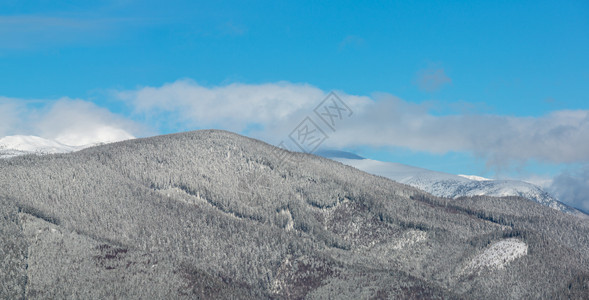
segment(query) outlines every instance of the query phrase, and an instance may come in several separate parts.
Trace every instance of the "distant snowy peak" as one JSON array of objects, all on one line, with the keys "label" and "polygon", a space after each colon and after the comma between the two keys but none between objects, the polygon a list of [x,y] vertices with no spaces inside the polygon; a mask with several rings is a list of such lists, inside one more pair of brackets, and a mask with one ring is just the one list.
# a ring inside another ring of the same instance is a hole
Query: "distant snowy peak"
[{"label": "distant snowy peak", "polygon": [[490,179],[474,175],[465,175],[459,174],[458,176],[466,178],[471,180],[478,181],[489,181],[493,179]]},{"label": "distant snowy peak", "polygon": [[35,136],[13,135],[15,136],[7,136],[0,139],[0,159],[5,159],[23,155],[31,154],[42,155],[50,154],[67,153],[98,145],[103,143],[96,143],[77,146],[66,145],[57,141],[47,139]]},{"label": "distant snowy peak", "polygon": [[2,148],[18,150],[23,151],[35,151],[39,149],[45,149],[58,151],[62,149],[70,150],[68,146],[55,141],[50,140],[41,138],[36,136],[30,136],[16,135],[14,136],[7,136],[0,139],[0,147]]},{"label": "distant snowy peak", "polygon": [[45,154],[66,153],[78,150],[76,147],[65,145],[56,141],[50,140],[35,136],[30,136],[16,135],[14,136],[7,136],[0,139],[0,158],[7,158],[27,154]]},{"label": "distant snowy peak", "polygon": [[581,216],[587,216],[581,212],[560,202],[554,197],[536,185],[521,181],[513,180],[493,180],[482,177],[470,175],[456,175],[424,169],[397,163],[384,162],[367,159],[350,159],[335,157],[327,157],[366,172],[388,178],[392,180],[412,186],[430,193],[436,196],[450,198],[456,198],[466,196],[491,196],[495,197],[514,196],[522,197],[539,203],[557,210]]}]

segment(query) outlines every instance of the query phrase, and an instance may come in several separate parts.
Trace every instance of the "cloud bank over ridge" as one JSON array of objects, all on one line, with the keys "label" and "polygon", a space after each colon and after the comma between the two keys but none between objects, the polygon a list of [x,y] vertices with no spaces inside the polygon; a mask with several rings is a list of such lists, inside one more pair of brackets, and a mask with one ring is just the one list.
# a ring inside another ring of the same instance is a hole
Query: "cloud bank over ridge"
[{"label": "cloud bank over ridge", "polygon": [[[342,122],[329,140],[332,146],[343,147],[355,145],[405,147],[414,150],[435,153],[443,153],[452,151],[467,152],[486,159],[492,166],[514,162],[524,162],[531,159],[553,163],[589,162],[589,110],[563,110],[537,117],[524,117],[478,114],[435,115],[429,112],[426,105],[411,103],[389,94],[375,94],[371,96],[356,96],[338,92],[343,101],[354,111],[354,116]],[[237,131],[242,131],[255,124],[261,137],[272,139],[272,135],[288,133],[323,100],[328,93],[310,85],[284,82],[264,84],[232,84],[224,86],[206,87],[189,80],[182,80],[159,87],[145,87],[117,93],[118,97],[128,103],[137,114],[156,120],[161,120],[170,115],[176,116],[172,121],[181,126],[204,128],[214,127]]]},{"label": "cloud bank over ridge", "polygon": [[[276,144],[288,138],[288,134],[307,116],[314,117],[314,109],[329,93],[313,85],[284,82],[257,84],[236,83],[220,86],[204,86],[190,80],[179,80],[160,86],[121,90],[111,93],[111,97],[127,106],[132,113],[124,115],[114,113],[90,101],[66,98],[54,100],[28,100],[0,97],[0,136],[13,135],[36,135],[72,146],[115,141],[161,133],[209,128],[225,129],[246,134]],[[507,167],[532,161],[577,166],[571,171],[560,174],[544,186],[568,203],[587,210],[589,206],[586,196],[589,186],[587,167],[589,160],[589,110],[559,110],[541,116],[531,117],[467,113],[437,115],[431,112],[430,106],[406,101],[390,94],[376,93],[369,96],[359,96],[337,91],[337,95],[353,110],[353,116],[339,122],[335,131],[323,127],[329,136],[325,146],[340,148],[361,146],[376,147],[400,147],[416,151],[439,154],[454,152],[468,153],[485,160],[490,167]]]},{"label": "cloud bank over ridge", "polygon": [[[339,91],[338,95],[354,112],[353,117],[340,122],[335,133],[326,129],[329,138],[326,142],[330,148],[351,147],[360,145],[372,147],[401,147],[430,153],[465,152],[484,159],[489,167],[500,168],[524,164],[532,160],[553,164],[586,165],[589,161],[589,110],[562,110],[535,117],[466,113],[434,115],[427,104],[415,104],[389,94],[376,93],[370,96],[355,96]],[[253,123],[257,126],[248,134],[278,145],[307,116],[313,117],[313,109],[327,96],[327,92],[310,85],[284,82],[263,84],[234,84],[212,87],[206,87],[189,80],[181,80],[158,87],[144,87],[133,90],[117,92],[117,96],[133,108],[135,113],[148,119],[170,121],[169,116],[174,116],[173,121],[178,127],[218,128],[241,132],[249,129]],[[589,206],[586,192],[589,188],[589,182],[569,173],[558,174],[548,186],[561,200],[574,206],[587,210]]]}]

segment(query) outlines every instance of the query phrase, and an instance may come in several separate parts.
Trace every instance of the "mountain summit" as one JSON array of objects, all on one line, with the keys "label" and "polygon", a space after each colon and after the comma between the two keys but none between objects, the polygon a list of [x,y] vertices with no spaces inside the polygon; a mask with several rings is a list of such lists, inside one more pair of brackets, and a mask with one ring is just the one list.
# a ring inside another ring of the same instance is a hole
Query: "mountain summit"
[{"label": "mountain summit", "polygon": [[163,298],[280,299],[438,298],[505,299],[566,297],[581,298],[589,296],[589,223],[519,197],[463,197],[455,199],[439,198],[410,186],[366,173],[334,161],[312,155],[288,152],[265,143],[225,131],[207,130],[106,144],[72,153],[43,156],[23,156],[0,161],[0,265],[0,298],[20,299],[73,298]]}]

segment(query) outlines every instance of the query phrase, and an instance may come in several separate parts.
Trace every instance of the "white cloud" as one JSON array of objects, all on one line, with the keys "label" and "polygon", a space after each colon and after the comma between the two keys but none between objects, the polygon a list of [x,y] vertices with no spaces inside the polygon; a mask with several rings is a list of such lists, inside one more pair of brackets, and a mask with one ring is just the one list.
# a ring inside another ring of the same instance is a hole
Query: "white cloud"
[{"label": "white cloud", "polygon": [[0,97],[0,137],[10,134],[12,129],[18,126],[19,120],[19,116],[21,115],[22,107],[15,99],[8,98],[4,97]]},{"label": "white cloud", "polygon": [[[491,166],[508,165],[515,161],[521,163],[531,159],[556,163],[589,162],[589,111],[556,111],[541,117],[520,117],[478,114],[470,114],[437,116],[429,113],[427,106],[410,103],[388,94],[375,94],[372,98],[348,95],[339,91],[340,96],[354,111],[353,117],[340,124],[335,133],[328,131],[330,146],[339,147],[362,145],[379,147],[383,146],[404,147],[415,150],[436,153],[445,153],[450,151],[469,152],[486,159]],[[204,87],[187,79],[157,87],[146,87],[131,91],[118,92],[119,96],[133,106],[136,113],[146,116],[148,120],[159,121],[173,115],[175,120],[164,120],[164,122],[176,122],[179,127],[218,128],[241,132],[255,124],[262,129],[254,135],[272,142],[285,138],[305,116],[313,116],[313,110],[327,94],[323,91],[310,85],[284,82],[254,85],[238,84],[216,87]]]},{"label": "white cloud", "polygon": [[43,116],[40,120],[33,123],[43,137],[55,140],[66,145],[77,146],[105,142],[114,142],[134,138],[134,136],[127,131],[135,132],[139,130],[139,126],[121,117],[116,116],[106,109],[99,107],[92,103],[79,100],[73,100],[65,98],[52,103],[51,107]]},{"label": "white cloud", "polygon": [[[240,132],[254,124],[261,125],[267,127],[290,125],[295,118],[309,112],[326,96],[325,92],[315,87],[305,84],[296,84],[284,82],[254,85],[242,84],[237,83],[219,87],[204,87],[190,80],[182,80],[159,87],[146,87],[133,91],[118,92],[118,96],[133,106],[135,113],[143,115],[149,120],[157,122],[162,120],[162,116],[175,116],[162,121],[167,125],[176,125],[180,127],[219,128]],[[363,102],[369,102],[368,98],[363,97]]]},{"label": "white cloud", "polygon": [[558,163],[589,162],[589,110],[567,111],[556,111],[540,117],[520,117],[478,114],[439,116],[432,115],[421,105],[411,104],[390,95],[381,95],[379,100],[371,104],[364,114],[356,117],[345,123],[332,140],[339,146],[347,146],[357,144],[373,146],[399,146],[421,151],[444,153],[452,151],[468,152],[487,159],[490,165],[510,164],[515,161],[522,162],[532,159],[548,162]]},{"label": "white cloud", "polygon": [[134,138],[134,134],[146,132],[140,125],[116,115],[106,109],[101,108],[90,102],[65,98],[54,101],[36,101],[6,98],[0,98],[0,135],[33,135],[57,141],[70,146],[76,146],[117,141]]},{"label": "white cloud", "polygon": [[546,189],[550,192],[557,196],[558,199],[572,206],[580,208],[589,213],[589,165],[584,165],[584,166],[576,170],[565,171],[554,178],[551,185]]},{"label": "white cloud", "polygon": [[423,69],[418,72],[416,82],[417,86],[422,90],[428,92],[432,92],[436,91],[440,89],[444,86],[453,82],[445,73],[444,69],[440,68],[426,68],[428,69]]}]

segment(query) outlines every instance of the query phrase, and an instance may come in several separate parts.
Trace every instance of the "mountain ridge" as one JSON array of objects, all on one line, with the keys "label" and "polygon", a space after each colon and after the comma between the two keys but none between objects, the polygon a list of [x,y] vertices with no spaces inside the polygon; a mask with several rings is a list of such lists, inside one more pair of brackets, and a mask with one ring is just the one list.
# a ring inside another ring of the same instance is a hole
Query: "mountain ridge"
[{"label": "mountain ridge", "polygon": [[[483,196],[452,199],[438,198],[415,188],[363,172],[331,160],[307,154],[289,152],[259,141],[228,132],[207,130],[132,140],[94,147],[71,153],[46,156],[23,156],[0,161],[0,221],[1,253],[9,253],[2,261],[2,296],[13,298],[97,297],[154,298],[165,294],[177,298],[360,298],[490,298],[494,299],[549,298],[558,295],[589,295],[585,285],[589,276],[589,223],[519,197],[500,198]],[[498,260],[509,262],[501,267],[493,267]],[[513,256],[503,250],[516,251]]]},{"label": "mountain ridge", "polygon": [[473,175],[455,175],[397,163],[384,162],[368,159],[352,159],[337,157],[333,157],[334,160],[341,162],[372,174],[379,175],[401,183],[404,183],[428,192],[440,197],[455,198],[466,196],[494,196],[498,197],[509,196],[520,196],[554,209],[582,217],[589,217],[583,212],[567,205],[563,203],[550,194],[539,187],[530,183],[516,180],[501,180],[489,179]]}]

